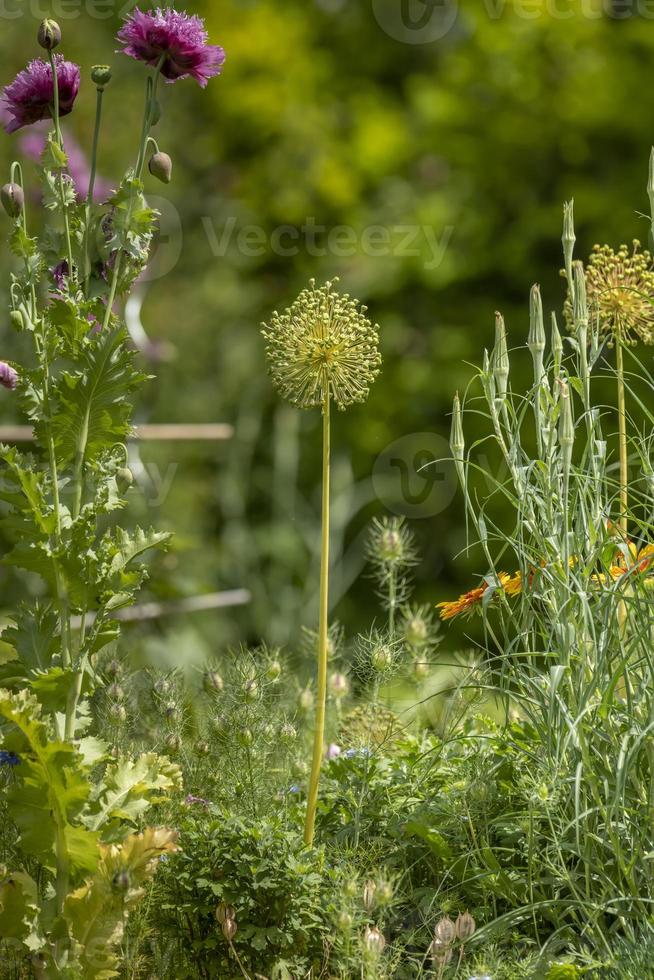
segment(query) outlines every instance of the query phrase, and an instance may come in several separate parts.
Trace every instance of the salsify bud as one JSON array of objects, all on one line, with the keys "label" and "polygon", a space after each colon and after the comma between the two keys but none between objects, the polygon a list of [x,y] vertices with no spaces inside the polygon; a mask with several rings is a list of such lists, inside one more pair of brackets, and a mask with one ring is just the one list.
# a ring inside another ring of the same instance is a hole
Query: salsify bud
[{"label": "salsify bud", "polygon": [[445,944],[451,944],[454,940],[456,935],[455,924],[447,914],[439,920],[436,925],[434,931],[435,938]]},{"label": "salsify bud", "polygon": [[57,22],[49,18],[42,21],[39,27],[37,35],[38,44],[44,49],[48,51],[53,51],[60,44],[62,36],[61,30]]},{"label": "salsify bud", "polygon": [[543,354],[546,344],[542,301],[539,285],[534,285],[531,290],[530,301],[530,326],[527,345],[531,353],[534,367],[534,380],[536,384],[540,384],[543,373]]},{"label": "salsify bud", "polygon": [[15,218],[19,217],[23,210],[25,198],[22,187],[18,183],[11,182],[4,185],[0,191],[0,198],[5,211],[10,217]]},{"label": "salsify bud", "polygon": [[454,396],[450,440],[450,446],[460,481],[464,484],[465,478],[463,466],[464,462],[465,440],[464,436],[461,407],[458,391]]},{"label": "salsify bud", "polygon": [[497,312],[495,315],[495,345],[492,356],[493,375],[497,392],[501,401],[506,397],[509,373],[509,358],[505,323],[501,313]]},{"label": "salsify bud", "polygon": [[222,692],[224,688],[224,683],[221,676],[217,671],[209,670],[205,672],[203,679],[203,684],[204,688],[207,693],[214,692]]},{"label": "salsify bud", "polygon": [[170,183],[172,176],[172,160],[170,156],[164,152],[158,151],[152,155],[148,164],[148,168],[151,174],[157,179],[166,184]]},{"label": "salsify bud", "polygon": [[110,66],[106,65],[94,65],[91,70],[91,79],[98,89],[102,89],[111,82],[112,74]]},{"label": "salsify bud", "polygon": [[364,942],[367,950],[374,955],[381,955],[386,945],[385,937],[377,927],[366,926],[364,937]]},{"label": "salsify bud", "polygon": [[456,938],[463,942],[464,942],[471,938],[476,929],[476,922],[470,913],[467,911],[464,913],[459,913],[455,923],[455,928]]},{"label": "salsify bud", "polygon": [[575,289],[572,272],[572,266],[574,247],[576,239],[574,227],[574,201],[564,203],[564,216],[562,242],[564,255],[566,277],[567,277],[571,296]]},{"label": "salsify bud", "polygon": [[558,375],[563,354],[563,344],[557,321],[556,314],[552,311],[551,318],[551,347],[554,360],[554,375]]}]

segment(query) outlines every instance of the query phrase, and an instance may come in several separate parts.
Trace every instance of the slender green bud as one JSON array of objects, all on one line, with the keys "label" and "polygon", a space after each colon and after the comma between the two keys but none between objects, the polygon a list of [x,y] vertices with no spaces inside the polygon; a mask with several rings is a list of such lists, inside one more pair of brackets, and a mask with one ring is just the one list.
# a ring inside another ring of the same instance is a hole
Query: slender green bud
[{"label": "slender green bud", "polygon": [[647,189],[650,202],[651,221],[650,236],[650,249],[654,248],[654,148],[653,146],[650,155],[648,184]]},{"label": "slender green bud", "polygon": [[110,83],[112,76],[112,71],[109,65],[94,65],[91,70],[91,80],[98,89],[103,90]]},{"label": "slender green bud", "polygon": [[463,486],[465,482],[464,462],[465,440],[463,429],[461,408],[459,396],[457,391],[454,397],[450,438],[450,446],[456,469],[459,480]]},{"label": "slender green bud", "polygon": [[566,277],[567,277],[570,293],[574,298],[574,284],[572,266],[573,261],[574,247],[576,239],[574,227],[574,201],[572,200],[564,204],[564,216],[562,242],[564,255]]},{"label": "slender green bud", "polygon": [[493,376],[498,394],[499,398],[503,401],[506,397],[509,373],[509,357],[507,343],[505,323],[501,313],[497,312],[495,315],[495,345],[492,356],[493,372]]},{"label": "slender green bud", "polygon": [[560,381],[560,388],[561,397],[560,402],[559,440],[562,450],[564,468],[568,471],[570,466],[572,455],[572,450],[574,443],[574,426],[570,390],[568,382]]},{"label": "slender green bud", "polygon": [[556,317],[556,313],[552,312],[551,319],[551,347],[554,359],[554,372],[555,378],[559,374],[563,353],[563,344]]},{"label": "slender green bud", "polygon": [[0,198],[5,211],[11,218],[18,218],[22,213],[24,205],[24,193],[20,185],[12,182],[4,185],[0,191]]},{"label": "slender green bud", "polygon": [[58,47],[61,41],[62,35],[61,30],[57,22],[48,18],[42,21],[38,30],[37,39],[40,46],[47,51],[51,51]]},{"label": "slender green bud", "polygon": [[574,304],[573,304],[575,328],[580,333],[583,331],[584,338],[588,325],[589,316],[588,311],[586,285],[586,280],[583,263],[577,260],[573,265],[574,287]]},{"label": "slender green bud", "polygon": [[542,302],[539,285],[534,285],[531,290],[530,301],[530,326],[527,345],[531,353],[534,367],[534,380],[536,385],[540,384],[543,374],[543,355],[546,344],[546,339],[544,325]]}]

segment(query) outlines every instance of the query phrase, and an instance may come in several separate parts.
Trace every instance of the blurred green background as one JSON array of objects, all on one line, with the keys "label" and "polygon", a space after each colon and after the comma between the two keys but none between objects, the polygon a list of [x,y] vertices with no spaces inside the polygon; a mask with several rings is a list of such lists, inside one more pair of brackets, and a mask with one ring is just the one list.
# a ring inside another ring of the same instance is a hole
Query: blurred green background
[{"label": "blurred green background", "polygon": [[[575,197],[579,256],[587,255],[594,242],[647,238],[646,179],[654,113],[654,91],[648,82],[654,57],[654,4],[603,0],[429,0],[199,0],[185,8],[206,18],[211,40],[227,49],[225,73],[202,91],[190,79],[164,88],[157,140],[174,159],[174,183],[164,188],[149,177],[147,188],[163,215],[153,277],[141,290],[143,325],[163,357],[148,365],[156,376],[139,401],[136,420],[152,422],[227,422],[235,427],[234,439],[223,443],[145,444],[139,448],[144,469],[130,506],[130,518],[176,530],[175,546],[154,567],[149,592],[164,599],[244,586],[253,594],[249,607],[160,620],[146,634],[173,662],[217,652],[227,643],[262,639],[293,645],[301,624],[312,624],[316,605],[320,430],[318,413],[300,413],[279,403],[267,378],[259,325],[273,310],[287,305],[309,278],[340,277],[344,289],[364,300],[381,329],[384,370],[367,403],[336,419],[334,436],[334,613],[352,632],[377,614],[373,586],[364,571],[363,529],[373,515],[407,513],[424,555],[415,575],[419,598],[430,603],[455,595],[485,569],[478,554],[456,558],[466,542],[463,509],[447,464],[438,463],[419,475],[415,468],[446,453],[450,405],[455,389],[464,389],[492,336],[494,309],[504,311],[512,344],[526,337],[529,287],[540,281],[547,308],[561,308],[560,266],[561,202]],[[65,131],[88,148],[95,105],[89,67],[113,58],[114,78],[107,92],[99,171],[114,183],[134,156],[142,109],[143,66],[114,53],[116,29],[131,5],[97,0],[5,1],[0,14],[1,81],[5,85],[36,51],[35,34],[40,17],[50,13],[62,24],[64,54],[82,65],[85,83]],[[0,587],[5,610],[32,586],[0,572]],[[0,356],[21,357],[6,318],[0,319]],[[19,135],[0,137],[2,173],[21,147]],[[512,384],[528,383],[529,358],[514,359]],[[0,423],[15,421],[10,395],[1,394]],[[447,633],[450,648],[464,641],[464,627]],[[11,259],[3,249],[1,282],[6,285]]]}]

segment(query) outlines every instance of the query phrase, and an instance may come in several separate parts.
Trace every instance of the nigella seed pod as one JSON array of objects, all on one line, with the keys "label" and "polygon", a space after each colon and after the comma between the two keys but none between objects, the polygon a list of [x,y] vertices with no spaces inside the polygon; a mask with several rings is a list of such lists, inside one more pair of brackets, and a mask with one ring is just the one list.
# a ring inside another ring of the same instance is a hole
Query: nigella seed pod
[{"label": "nigella seed pod", "polygon": [[349,686],[347,678],[344,674],[337,672],[331,675],[329,682],[330,691],[333,697],[338,700],[346,696],[349,690]]},{"label": "nigella seed pod", "polygon": [[453,954],[451,945],[444,943],[441,939],[435,938],[430,945],[429,952],[435,967],[440,970],[444,968],[452,960]]},{"label": "nigella seed pod", "polygon": [[231,943],[237,933],[238,929],[235,919],[231,918],[225,920],[221,927],[223,935],[227,941]]},{"label": "nigella seed pod", "polygon": [[364,937],[364,943],[366,948],[372,955],[377,956],[381,955],[386,945],[385,937],[377,927],[366,926]]},{"label": "nigella seed pod", "polygon": [[201,740],[196,743],[195,748],[198,754],[203,755],[208,755],[210,751],[210,747],[208,742],[204,740]]},{"label": "nigella seed pod", "polygon": [[455,928],[456,938],[460,940],[463,943],[472,937],[476,930],[476,922],[470,913],[467,911],[464,913],[459,913],[455,923]]},{"label": "nigella seed pod", "polygon": [[153,685],[153,691],[157,696],[161,697],[168,693],[170,689],[170,683],[167,679],[163,678],[158,678]]},{"label": "nigella seed pod", "polygon": [[172,754],[176,754],[180,750],[181,746],[181,740],[177,734],[173,733],[169,733],[165,739],[165,745],[168,752]]},{"label": "nigella seed pod", "polygon": [[373,908],[375,903],[375,897],[377,886],[374,880],[367,880],[364,886],[363,893],[363,904],[366,910],[370,912]]},{"label": "nigella seed pod", "polygon": [[450,917],[446,915],[439,920],[436,925],[434,931],[434,935],[435,939],[440,940],[444,945],[449,945],[454,941],[456,934],[455,924]]},{"label": "nigella seed pod", "polygon": [[60,28],[57,22],[49,18],[42,21],[39,27],[37,35],[38,44],[47,51],[51,51],[58,47],[61,41],[62,33]]},{"label": "nigella seed pod", "polygon": [[246,702],[252,703],[258,699],[259,693],[259,686],[257,680],[253,678],[251,678],[246,681],[244,689],[244,694]]},{"label": "nigella seed pod", "polygon": [[109,709],[109,714],[113,721],[123,723],[127,717],[126,709],[122,704],[114,702]]},{"label": "nigella seed pod", "polygon": [[98,89],[103,90],[108,85],[111,80],[112,76],[111,68],[107,65],[94,65],[91,70],[91,79],[93,83]]},{"label": "nigella seed pod", "polygon": [[380,644],[372,651],[371,658],[371,664],[374,670],[381,672],[389,670],[393,664],[393,652],[389,646],[385,644]]},{"label": "nigella seed pod", "polygon": [[393,899],[394,893],[394,889],[392,883],[386,879],[382,879],[377,882],[377,888],[376,895],[377,903],[381,906],[386,906],[390,904]]},{"label": "nigella seed pod", "polygon": [[176,720],[179,716],[179,712],[177,706],[172,702],[170,702],[164,706],[164,715],[167,720],[172,721]]},{"label": "nigella seed pod", "polygon": [[219,924],[223,925],[227,920],[235,920],[236,916],[236,912],[235,907],[223,901],[221,901],[217,907],[215,913],[215,917]]},{"label": "nigella seed pod", "polygon": [[160,151],[153,154],[148,163],[148,167],[150,174],[163,183],[168,184],[171,182],[173,165],[171,157],[165,153]]},{"label": "nigella seed pod", "polygon": [[224,683],[221,676],[217,671],[209,670],[205,672],[203,679],[203,686],[206,693],[218,693],[223,691],[224,687]]},{"label": "nigella seed pod", "polygon": [[112,660],[107,667],[106,672],[108,676],[114,678],[118,678],[122,673],[122,666],[120,662],[116,660]]},{"label": "nigella seed pod", "polygon": [[120,685],[120,684],[115,681],[107,688],[107,695],[114,700],[119,701],[124,697],[124,689]]},{"label": "nigella seed pod", "polygon": [[313,693],[309,688],[305,688],[301,693],[299,699],[299,703],[300,709],[304,712],[308,712],[313,708],[314,702],[314,697]]},{"label": "nigella seed pod", "polygon": [[429,676],[430,672],[430,664],[424,661],[416,660],[413,665],[413,673],[416,680],[422,680]]},{"label": "nigella seed pod", "polygon": [[288,722],[282,725],[280,732],[280,739],[284,745],[291,745],[297,740],[297,732],[294,726]]},{"label": "nigella seed pod", "polygon": [[351,914],[347,912],[340,912],[337,918],[337,925],[339,929],[343,932],[347,933],[351,930],[353,923],[353,918]]},{"label": "nigella seed pod", "polygon": [[269,663],[266,671],[266,675],[269,680],[273,682],[277,681],[280,677],[282,672],[282,668],[281,664],[278,660],[274,660]]},{"label": "nigella seed pod", "polygon": [[242,746],[246,748],[250,747],[253,743],[253,734],[251,730],[246,728],[237,733],[237,738],[239,742]]},{"label": "nigella seed pod", "polygon": [[11,182],[4,185],[0,191],[0,198],[5,211],[10,218],[18,218],[22,213],[25,199],[22,187],[18,183]]}]

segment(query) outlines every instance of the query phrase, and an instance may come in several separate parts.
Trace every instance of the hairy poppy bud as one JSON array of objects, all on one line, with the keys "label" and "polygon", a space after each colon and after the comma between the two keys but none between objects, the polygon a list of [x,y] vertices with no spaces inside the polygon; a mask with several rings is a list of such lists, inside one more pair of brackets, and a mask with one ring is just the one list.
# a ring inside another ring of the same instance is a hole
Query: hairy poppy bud
[{"label": "hairy poppy bud", "polygon": [[127,467],[121,467],[116,473],[116,482],[120,493],[124,493],[134,484],[134,477],[131,470]]},{"label": "hairy poppy bud", "polygon": [[61,30],[57,22],[48,18],[42,21],[38,30],[37,39],[40,46],[47,51],[52,51],[60,44],[62,36]]},{"label": "hairy poppy bud", "polygon": [[167,184],[170,183],[172,176],[172,160],[170,156],[163,152],[157,152],[149,159],[148,168],[152,175],[163,183]]},{"label": "hairy poppy bud", "polygon": [[6,212],[10,217],[15,218],[19,217],[22,212],[24,205],[24,193],[20,185],[13,183],[7,183],[2,188],[0,192],[0,197],[4,208]]},{"label": "hairy poppy bud", "polygon": [[94,65],[91,70],[91,79],[98,89],[103,89],[111,81],[112,75],[111,68],[106,65]]},{"label": "hairy poppy bud", "polygon": [[22,312],[19,310],[12,310],[10,313],[10,322],[13,328],[20,331],[25,327],[25,323]]}]

